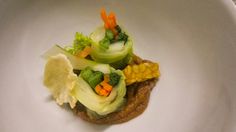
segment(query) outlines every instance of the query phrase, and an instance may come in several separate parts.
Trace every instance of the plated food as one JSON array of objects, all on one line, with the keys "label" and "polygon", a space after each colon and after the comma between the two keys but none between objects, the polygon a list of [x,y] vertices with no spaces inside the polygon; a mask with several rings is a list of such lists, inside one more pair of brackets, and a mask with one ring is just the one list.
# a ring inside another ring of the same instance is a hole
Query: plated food
[{"label": "plated food", "polygon": [[158,64],[150,61],[141,59],[133,53],[133,43],[131,38],[125,30],[118,24],[114,13],[112,11],[108,16],[103,8],[101,11],[101,17],[104,23],[104,24],[93,31],[90,36],[86,36],[81,33],[76,33],[72,46],[62,47],[55,45],[42,56],[47,60],[44,71],[44,85],[49,89],[57,103],[60,105],[69,104],[71,109],[75,112],[76,115],[87,121],[98,124],[112,124],[126,122],[141,114],[147,106],[152,88],[154,87],[160,74]]}]

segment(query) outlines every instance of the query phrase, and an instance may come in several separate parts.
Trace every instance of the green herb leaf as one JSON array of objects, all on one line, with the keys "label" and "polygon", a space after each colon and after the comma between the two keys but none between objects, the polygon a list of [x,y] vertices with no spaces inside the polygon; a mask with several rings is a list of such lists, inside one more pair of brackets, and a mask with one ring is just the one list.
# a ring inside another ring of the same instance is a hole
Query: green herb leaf
[{"label": "green herb leaf", "polygon": [[113,72],[109,74],[110,80],[109,79],[109,84],[113,86],[113,87],[117,85],[120,79],[120,77],[117,73]]},{"label": "green herb leaf", "polygon": [[115,28],[119,34],[121,31],[121,29],[119,25],[118,24]]},{"label": "green herb leaf", "polygon": [[122,40],[126,42],[128,39],[128,35],[126,35],[126,34],[121,32],[121,33],[118,34],[118,38],[116,38],[120,41],[122,41]]}]

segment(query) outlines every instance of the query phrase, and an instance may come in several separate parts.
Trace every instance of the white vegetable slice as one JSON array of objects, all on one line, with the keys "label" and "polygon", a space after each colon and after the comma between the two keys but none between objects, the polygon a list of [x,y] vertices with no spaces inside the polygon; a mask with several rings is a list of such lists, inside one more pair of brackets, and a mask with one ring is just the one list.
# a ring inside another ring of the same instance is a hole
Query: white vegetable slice
[{"label": "white vegetable slice", "polygon": [[90,67],[94,70],[96,71],[99,68],[101,72],[106,73],[110,73],[110,66],[108,64],[104,64],[98,63],[97,62],[82,58],[78,57],[75,56],[69,53],[59,46],[58,45],[54,45],[54,46],[44,53],[42,57],[46,60],[47,60],[52,56],[54,56],[58,54],[62,54],[65,55],[70,62],[73,68],[74,69],[81,70],[89,66]]}]

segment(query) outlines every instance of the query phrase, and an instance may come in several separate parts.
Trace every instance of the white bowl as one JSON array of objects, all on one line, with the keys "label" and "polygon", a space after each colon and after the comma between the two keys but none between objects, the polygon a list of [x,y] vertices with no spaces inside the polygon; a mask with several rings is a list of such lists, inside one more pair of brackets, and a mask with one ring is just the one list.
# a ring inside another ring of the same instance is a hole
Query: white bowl
[{"label": "white bowl", "polygon": [[[236,132],[236,127],[236,24],[236,10],[235,6],[231,0],[180,0],[172,1],[168,0],[136,1],[132,0],[126,1],[101,0],[93,1],[66,1],[40,0],[36,1],[24,0],[19,1],[15,0],[0,1],[0,71],[1,75],[0,84],[0,128],[1,132],[40,132],[44,131],[53,132],[78,132],[82,131],[95,132],[99,132],[103,131],[110,132],[132,131],[163,132]],[[50,47],[56,44],[64,45],[72,43],[75,32],[82,32],[87,35],[91,32],[98,26],[102,24],[99,13],[101,7],[105,7],[109,11],[114,11],[117,16],[118,22],[125,27],[134,40],[134,49],[135,53],[144,58],[159,62],[161,73],[161,78],[152,92],[149,105],[144,113],[138,117],[126,123],[109,126],[91,124],[84,121],[74,115],[69,111],[58,106],[55,102],[50,99],[50,93],[42,84],[42,80],[43,70],[45,62],[40,56]]]}]

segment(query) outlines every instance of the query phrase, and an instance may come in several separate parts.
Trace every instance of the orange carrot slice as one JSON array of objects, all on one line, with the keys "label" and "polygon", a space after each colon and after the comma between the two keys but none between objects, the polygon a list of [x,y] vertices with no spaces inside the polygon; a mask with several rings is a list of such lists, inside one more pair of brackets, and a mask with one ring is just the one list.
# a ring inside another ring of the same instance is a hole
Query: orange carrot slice
[{"label": "orange carrot slice", "polygon": [[100,91],[100,95],[104,96],[108,96],[109,92],[105,91],[107,90],[101,89]]},{"label": "orange carrot slice", "polygon": [[117,25],[116,20],[115,14],[112,12],[111,12],[108,17],[108,18],[112,20],[115,26]]},{"label": "orange carrot slice", "polygon": [[78,56],[84,58],[88,56],[91,52],[92,50],[90,46],[86,46],[81,52],[80,51]]},{"label": "orange carrot slice", "polygon": [[103,20],[105,24],[105,28],[109,27],[108,16],[107,18],[106,12],[104,8],[102,8],[101,11],[101,17]]},{"label": "orange carrot slice", "polygon": [[101,11],[101,17],[105,23],[106,21],[107,23],[107,17],[106,12],[104,8],[102,8]]},{"label": "orange carrot slice", "polygon": [[111,29],[114,29],[116,25],[115,24],[113,20],[112,19],[108,19],[109,24]]},{"label": "orange carrot slice", "polygon": [[100,92],[102,89],[101,85],[98,84],[95,88],[96,93],[100,94]]},{"label": "orange carrot slice", "polygon": [[115,36],[117,33],[117,32],[115,28],[115,24],[110,18],[108,21],[109,25],[109,28],[113,33]]},{"label": "orange carrot slice", "polygon": [[112,87],[113,86],[109,85],[102,88],[105,89],[109,94],[112,90]]},{"label": "orange carrot slice", "polygon": [[103,89],[104,89],[109,92],[112,90],[112,86],[106,82],[104,81],[100,83],[103,87]]}]

